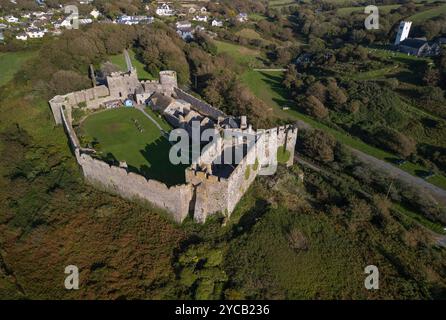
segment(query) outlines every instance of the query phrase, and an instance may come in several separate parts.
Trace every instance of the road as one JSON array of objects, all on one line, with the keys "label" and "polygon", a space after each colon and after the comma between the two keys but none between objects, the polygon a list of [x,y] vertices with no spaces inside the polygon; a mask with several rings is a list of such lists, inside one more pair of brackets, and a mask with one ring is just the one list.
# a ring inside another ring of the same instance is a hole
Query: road
[{"label": "road", "polygon": [[389,175],[389,177],[395,178],[408,184],[417,187],[431,195],[439,204],[446,207],[446,191],[428,182],[421,178],[414,176],[409,173],[404,171],[393,165],[389,163],[364,153],[356,149],[349,147],[353,154],[360,160],[374,168]]},{"label": "road", "polygon": [[124,55],[127,67],[127,71],[129,72],[131,71],[133,66],[132,67],[132,62],[128,52],[127,50],[124,50]]},{"label": "road", "polygon": [[[430,229],[423,225],[419,222],[414,219],[411,219],[413,222],[431,234],[433,240],[437,245],[442,247],[446,247],[446,235],[440,234]],[[312,163],[312,162],[302,159],[299,155],[295,155],[295,161],[300,164],[309,168],[317,172],[322,172],[328,175],[329,176],[334,174],[329,172],[326,169],[322,168],[317,165]],[[372,198],[372,195],[362,190],[360,192],[362,193],[369,198]],[[394,167],[392,168],[396,169],[401,170],[399,169]],[[405,214],[401,212],[400,212],[400,214]],[[416,177],[410,176],[414,178]],[[425,182],[424,179],[423,182]]]}]

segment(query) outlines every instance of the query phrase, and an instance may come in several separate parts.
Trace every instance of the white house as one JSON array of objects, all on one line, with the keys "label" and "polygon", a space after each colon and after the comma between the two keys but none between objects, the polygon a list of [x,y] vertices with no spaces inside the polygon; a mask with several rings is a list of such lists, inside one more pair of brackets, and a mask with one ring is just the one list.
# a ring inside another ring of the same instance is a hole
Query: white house
[{"label": "white house", "polygon": [[190,27],[186,27],[188,28],[177,28],[177,33],[182,39],[187,41],[188,40],[193,39],[193,29]]},{"label": "white house", "polygon": [[237,20],[240,22],[244,22],[248,21],[248,15],[245,13],[239,13],[237,16]]},{"label": "white house", "polygon": [[195,21],[206,22],[208,21],[208,17],[206,16],[196,16],[192,19]]},{"label": "white house", "polygon": [[156,9],[156,14],[159,16],[170,16],[174,15],[174,11],[172,10],[168,4],[164,3]]},{"label": "white house", "polygon": [[10,23],[18,23],[19,21],[19,19],[13,16],[7,16],[6,19],[7,22]]},{"label": "white house", "polygon": [[187,28],[191,28],[192,26],[191,22],[187,21],[178,21],[176,24],[176,28],[179,29]]},{"label": "white house", "polygon": [[92,19],[88,18],[83,18],[85,19],[80,19],[78,20],[79,24],[83,25],[86,24],[90,24],[94,21]]},{"label": "white house", "polygon": [[90,13],[91,16],[95,19],[97,19],[101,14],[97,9],[93,9]]},{"label": "white house", "polygon": [[118,18],[115,22],[119,24],[133,25],[137,24],[141,24],[145,23],[148,24],[153,22],[154,20],[154,18],[149,16],[131,16],[123,15],[119,17]]},{"label": "white house", "polygon": [[40,38],[44,38],[42,37],[46,34],[45,33],[43,30],[39,29],[29,29],[26,33],[27,37],[31,38],[29,39]]},{"label": "white house", "polygon": [[213,19],[211,23],[212,26],[215,27],[222,27],[223,25],[223,21],[217,20],[218,19]]},{"label": "white house", "polygon": [[26,34],[18,34],[17,36],[16,34],[16,39],[20,40],[25,41],[29,38],[28,37]]}]

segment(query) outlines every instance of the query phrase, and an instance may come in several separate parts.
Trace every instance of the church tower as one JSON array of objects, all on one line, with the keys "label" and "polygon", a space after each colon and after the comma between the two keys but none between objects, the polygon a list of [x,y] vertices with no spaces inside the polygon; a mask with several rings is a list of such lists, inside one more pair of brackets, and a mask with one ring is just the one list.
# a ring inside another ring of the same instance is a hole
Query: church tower
[{"label": "church tower", "polygon": [[411,21],[401,21],[399,27],[397,35],[395,41],[394,45],[398,45],[407,38],[408,38],[410,30],[412,23]]}]

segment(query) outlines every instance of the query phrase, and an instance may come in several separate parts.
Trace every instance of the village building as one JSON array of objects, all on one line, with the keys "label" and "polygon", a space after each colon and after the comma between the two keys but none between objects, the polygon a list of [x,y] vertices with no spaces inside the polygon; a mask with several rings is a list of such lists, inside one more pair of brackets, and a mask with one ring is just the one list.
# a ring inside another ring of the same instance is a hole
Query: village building
[{"label": "village building", "polygon": [[187,21],[179,21],[177,22],[176,23],[176,27],[177,29],[188,28],[192,28],[192,26],[191,22]]},{"label": "village building", "polygon": [[216,27],[223,27],[223,21],[217,20],[218,19],[213,19],[211,23],[211,26]]},{"label": "village building", "polygon": [[28,35],[27,37],[26,33],[20,33],[16,35],[15,38],[19,40],[26,41],[28,39]]},{"label": "village building", "polygon": [[207,22],[208,20],[208,16],[203,15],[199,15],[197,16],[196,16],[192,19],[195,21],[203,22]]},{"label": "village building", "polygon": [[90,14],[94,19],[98,19],[98,18],[101,14],[97,9],[93,9],[90,13]]},{"label": "village building", "polygon": [[435,41],[429,41],[425,38],[409,38],[409,35],[412,23],[411,21],[401,21],[398,29],[394,44],[395,48],[399,51],[410,55],[427,57],[434,56],[438,56],[441,52],[441,44],[438,43],[438,39]]},{"label": "village building", "polygon": [[174,14],[174,10],[170,8],[169,4],[163,3],[161,6],[157,7],[156,12],[157,15],[160,16],[173,16]]},{"label": "village building", "polygon": [[26,33],[27,36],[31,39],[39,38],[43,38],[46,32],[45,30],[37,29],[29,29]]},{"label": "village building", "polygon": [[236,21],[242,22],[240,23],[246,22],[248,21],[248,17],[247,13],[239,13],[236,18],[238,20]]}]

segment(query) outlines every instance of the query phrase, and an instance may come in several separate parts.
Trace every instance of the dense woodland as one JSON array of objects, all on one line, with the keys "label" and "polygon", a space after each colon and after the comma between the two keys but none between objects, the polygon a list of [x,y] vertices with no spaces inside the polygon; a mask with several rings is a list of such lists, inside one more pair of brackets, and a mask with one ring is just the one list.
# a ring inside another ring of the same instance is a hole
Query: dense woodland
[{"label": "dense woodland", "polygon": [[[28,44],[12,42],[0,47],[3,52],[35,51],[36,55],[22,66],[11,81],[0,89],[0,149],[0,298],[130,299],[134,298],[183,299],[330,299],[334,298],[381,299],[429,299],[446,297],[446,251],[439,243],[446,213],[430,196],[409,185],[391,179],[358,160],[342,141],[319,129],[301,128],[296,152],[312,163],[312,167],[296,164],[290,168],[280,167],[276,176],[258,178],[228,221],[222,216],[216,216],[200,226],[189,219],[182,225],[174,224],[160,209],[126,201],[85,184],[69,148],[62,128],[54,124],[47,102],[54,95],[90,87],[88,64],[106,73],[104,61],[130,47],[151,75],[166,68],[176,70],[181,85],[231,115],[247,114],[255,127],[266,127],[292,121],[278,116],[252,92],[240,76],[250,66],[238,62],[226,53],[220,53],[215,42],[206,34],[198,34],[192,42],[186,43],[178,37],[171,23],[159,21],[149,26],[124,26],[98,23],[80,30],[65,31],[61,37]],[[369,33],[362,31],[363,14],[353,14],[341,19],[334,12],[336,5],[322,1],[277,9],[270,7],[266,1],[227,1],[218,6],[211,2],[207,10],[231,18],[240,10],[265,17],[250,25],[262,38],[250,39],[236,34],[243,28],[234,18],[226,29],[216,30],[219,39],[261,51],[264,66],[288,67],[281,83],[295,109],[328,126],[386,150],[398,157],[422,164],[437,172],[446,173],[446,118],[445,99],[446,55],[427,61],[399,60],[381,55],[379,49],[394,37],[394,26],[405,16],[420,9],[409,2],[381,17],[382,29]],[[140,1],[99,1],[94,2],[110,17],[141,12],[144,3]],[[356,78],[351,75],[392,67],[397,63],[403,68],[411,66],[411,72],[373,80]],[[379,265],[381,275],[380,291],[368,291],[363,288],[364,267],[369,264]],[[64,266],[78,264],[81,274],[81,289],[69,292],[63,288]],[[415,29],[414,33],[431,38],[445,33],[444,17],[440,16]],[[304,53],[312,58],[303,64],[294,63]],[[322,13],[316,16],[314,8],[323,8]]]}]

